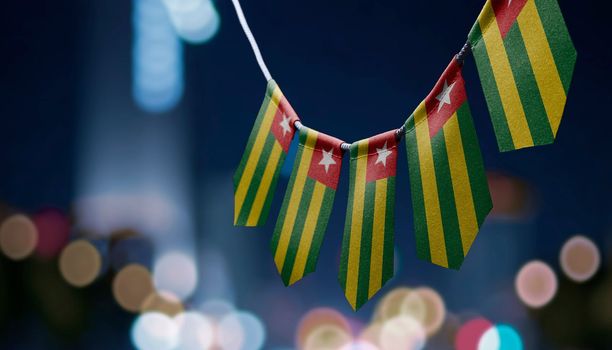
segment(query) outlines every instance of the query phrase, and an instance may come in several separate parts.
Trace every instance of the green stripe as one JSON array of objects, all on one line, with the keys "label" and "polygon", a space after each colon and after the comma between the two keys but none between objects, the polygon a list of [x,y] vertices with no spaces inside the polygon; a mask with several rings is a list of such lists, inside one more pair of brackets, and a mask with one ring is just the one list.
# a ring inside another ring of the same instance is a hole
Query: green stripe
[{"label": "green stripe", "polygon": [[449,268],[458,269],[463,261],[464,256],[462,246],[460,231],[450,170],[446,146],[444,129],[440,129],[440,131],[431,139],[434,164],[442,222]]},{"label": "green stripe", "polygon": [[322,241],[326,230],[333,205],[335,195],[335,191],[327,186],[324,191],[323,200],[321,206],[321,208],[314,235],[307,261],[304,274],[310,273],[314,271],[316,266]]},{"label": "green stripe", "polygon": [[535,4],[542,22],[555,62],[558,71],[567,96],[570,85],[577,56],[577,53],[573,44],[563,17],[562,13],[556,0],[535,0]]},{"label": "green stripe", "polygon": [[301,129],[299,135],[299,143],[294,164],[288,186],[286,190],[281,209],[278,216],[273,235],[271,243],[271,247],[273,256],[275,256],[282,229],[286,215],[287,210],[295,182],[298,168],[302,160],[304,149],[304,145],[306,141],[307,137],[307,129]]},{"label": "green stripe", "polygon": [[[257,164],[243,204],[237,221],[238,225],[245,225],[252,208],[253,203],[260,186],[261,180],[264,174],[264,171],[270,159],[270,154],[275,142],[277,142],[273,134],[269,133],[267,137],[260,157]],[[276,164],[276,168],[280,168],[280,164]],[[268,190],[269,193],[273,192],[270,187]]]},{"label": "green stripe", "polygon": [[307,177],[302,191],[303,193],[300,201],[296,218],[292,226],[291,238],[290,239],[285,260],[283,264],[281,276],[285,285],[289,285],[290,279],[294,264],[297,252],[301,239],[308,211],[312,198],[315,181],[312,179]]},{"label": "green stripe", "polygon": [[554,137],[535,77],[518,23],[519,22],[515,22],[507,33],[504,43],[518,90],[521,102],[526,115],[526,119],[535,145],[539,145],[548,144],[554,142]]},{"label": "green stripe", "polygon": [[483,90],[487,103],[493,124],[499,147],[501,151],[509,151],[515,149],[506,118],[497,86],[495,77],[492,70],[489,56],[482,37],[481,29],[477,21],[469,35],[475,61],[477,66]]},{"label": "green stripe", "polygon": [[431,261],[426,217],[420,168],[420,164],[418,150],[418,145],[414,128],[414,122],[409,126],[412,116],[406,124],[408,132],[406,134],[406,146],[410,180],[412,200],[414,220],[415,236],[417,255],[420,259]]},{"label": "green stripe", "polygon": [[471,189],[479,228],[492,208],[492,203],[485,171],[477,135],[474,126],[468,102],[466,101],[457,111],[459,125],[464,151],[464,153]]},{"label": "green stripe", "polygon": [[395,197],[395,176],[387,178],[386,210],[385,215],[385,225],[384,248],[383,257],[382,280],[381,286],[383,286],[389,279],[393,277],[394,265],[394,231]]},{"label": "green stripe", "polygon": [[352,214],[354,202],[355,181],[357,164],[356,159],[358,155],[358,147],[356,142],[350,146],[350,164],[349,162],[350,174],[349,187],[346,217],[344,228],[339,275],[339,282],[344,292],[346,292],[346,284],[348,268],[348,262],[350,243],[350,237],[352,222]]},{"label": "green stripe", "polygon": [[257,225],[258,226],[264,225],[267,220],[271,206],[275,193],[275,191],[282,166],[286,157],[286,153],[282,150],[279,160],[278,164],[274,170],[274,174],[262,209]]},{"label": "green stripe", "polygon": [[234,175],[234,192],[236,190],[244,172],[245,167],[252,150],[254,144],[262,122],[264,118],[269,105],[272,101],[273,92],[276,87],[276,83],[271,79],[268,83],[265,96],[254,124],[248,139],[246,147],[238,167]]},{"label": "green stripe", "polygon": [[376,188],[376,181],[375,181],[365,183],[364,208],[362,229],[361,236],[361,240],[357,294],[356,309],[359,309],[368,300],[370,269],[372,246],[372,240],[375,198]]}]

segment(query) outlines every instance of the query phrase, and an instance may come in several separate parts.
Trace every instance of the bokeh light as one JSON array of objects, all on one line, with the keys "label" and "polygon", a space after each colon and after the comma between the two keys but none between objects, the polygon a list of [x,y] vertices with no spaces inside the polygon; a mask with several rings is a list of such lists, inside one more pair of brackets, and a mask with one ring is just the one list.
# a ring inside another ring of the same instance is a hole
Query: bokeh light
[{"label": "bokeh light", "polygon": [[163,291],[155,291],[145,298],[140,308],[140,312],[158,312],[163,313],[169,316],[174,316],[184,311],[184,307],[180,299],[173,294],[169,292]]},{"label": "bokeh light", "polygon": [[16,214],[5,219],[0,226],[0,248],[5,255],[11,259],[16,260],[20,260],[26,258],[33,252],[37,245],[38,235],[37,229],[33,222],[26,216],[21,214]]},{"label": "bokeh light", "polygon": [[551,301],[557,292],[558,284],[556,276],[551,268],[543,262],[539,261],[532,261],[523,266],[517,275],[515,282],[516,291],[521,301],[530,307],[535,308],[543,307]]},{"label": "bokeh light", "polygon": [[[375,322],[387,320],[401,314],[402,310],[402,306],[406,299],[413,297],[413,290],[409,288],[405,287],[401,287],[392,290],[384,296],[382,300],[378,303],[373,317]],[[416,305],[411,305],[412,308]]]},{"label": "bokeh light", "polygon": [[147,297],[154,293],[154,287],[151,275],[148,269],[141,265],[136,264],[132,264],[125,267],[114,277],[112,289],[114,297],[120,306],[129,311],[134,312],[138,312],[142,309],[143,304]]},{"label": "bokeh light", "polygon": [[84,287],[92,283],[99,275],[102,269],[102,256],[95,246],[86,240],[81,239],[72,242],[64,248],[60,256],[59,263],[60,272],[65,280],[70,284],[77,287]]},{"label": "bokeh light", "polygon": [[225,316],[235,310],[235,307],[229,302],[225,300],[219,299],[213,299],[205,301],[200,307],[199,310],[203,313],[212,318],[219,321]]},{"label": "bokeh light", "polygon": [[219,323],[218,329],[220,345],[225,349],[255,350],[261,349],[265,341],[266,334],[264,325],[258,317],[251,313],[245,312],[234,312],[225,316]]},{"label": "bokeh light", "polygon": [[133,56],[133,95],[136,102],[142,109],[155,113],[168,111],[176,105],[183,95],[184,85],[183,48],[175,32],[166,8],[161,0],[134,0],[134,13],[133,17],[134,31]]},{"label": "bokeh light", "polygon": [[336,325],[327,324],[318,327],[308,334],[304,342],[304,346],[299,348],[305,350],[337,350],[352,343],[353,339],[349,331]]},{"label": "bokeh light", "polygon": [[444,322],[446,313],[445,305],[443,300],[439,293],[430,288],[424,287],[415,289],[415,292],[419,295],[421,300],[425,307],[425,311],[423,319],[419,320],[423,326],[428,336],[435,334],[440,328]]},{"label": "bokeh light", "polygon": [[158,290],[168,291],[172,293],[182,300],[187,299],[194,291],[197,285],[197,271],[195,263],[191,256],[181,252],[173,251],[165,254],[158,259],[155,263],[153,271],[153,276],[155,284]]},{"label": "bokeh light", "polygon": [[185,312],[177,315],[174,319],[178,327],[179,340],[179,344],[178,348],[182,350],[193,350],[208,349],[213,345],[214,339],[214,326],[211,320],[204,316],[196,312]]},{"label": "bokeh light", "polygon": [[344,316],[336,310],[329,308],[315,308],[303,316],[298,325],[296,339],[296,345],[300,348],[304,347],[307,339],[317,328],[328,326],[334,326],[340,329],[345,333],[350,334],[350,325]]},{"label": "bokeh light", "polygon": [[379,350],[379,347],[367,341],[361,340],[357,340],[340,348],[340,350]]},{"label": "bokeh light", "polygon": [[46,258],[52,258],[58,255],[68,242],[71,226],[68,217],[63,213],[56,209],[46,209],[36,213],[33,217],[33,221],[37,228],[38,232],[38,241],[36,247],[36,253],[39,257]]},{"label": "bokeh light", "polygon": [[413,350],[419,350],[424,348],[426,341],[426,334],[425,330],[419,322],[413,318],[407,315],[400,315],[386,321],[382,327],[380,337],[380,345],[382,350],[404,350],[408,349]]},{"label": "bokeh light", "polygon": [[211,0],[162,0],[165,4],[176,32],[179,37],[184,40],[191,43],[202,43],[211,39],[218,31],[220,24],[220,17]]},{"label": "bokeh light", "polygon": [[592,278],[597,271],[601,263],[601,259],[599,251],[596,245],[589,238],[582,236],[574,236],[564,244],[560,254],[560,263],[563,271],[567,277],[576,282],[585,282]]},{"label": "bokeh light", "polygon": [[485,318],[477,318],[469,321],[462,325],[459,329],[456,335],[455,340],[455,350],[477,350],[482,336],[490,329],[493,328],[493,324]]},{"label": "bokeh light", "polygon": [[503,324],[501,324],[490,328],[483,334],[478,343],[478,350],[523,350],[523,344],[520,336],[516,330],[511,326]]},{"label": "bokeh light", "polygon": [[166,315],[159,313],[152,312],[150,313],[145,313],[136,318],[131,330],[132,341],[135,347],[140,350],[168,350],[175,349],[179,342],[179,328],[174,320]]}]

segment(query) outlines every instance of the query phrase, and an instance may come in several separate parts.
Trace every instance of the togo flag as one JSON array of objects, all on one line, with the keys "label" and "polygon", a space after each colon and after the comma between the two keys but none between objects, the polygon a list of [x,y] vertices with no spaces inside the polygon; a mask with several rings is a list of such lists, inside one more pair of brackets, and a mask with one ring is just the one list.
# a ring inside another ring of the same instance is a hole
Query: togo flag
[{"label": "togo flag", "polygon": [[471,31],[469,37],[492,120],[500,150],[505,151],[552,143],[555,138],[563,113],[577,55],[556,0],[488,0]]},{"label": "togo flag", "polygon": [[271,245],[275,263],[285,285],[290,285],[296,282],[309,273],[314,271],[322,241],[330,215],[339,179],[342,160],[341,140],[302,126],[299,133],[299,144],[295,162],[279,216],[276,224]]},{"label": "togo flag", "polygon": [[294,124],[299,118],[275,82],[270,80],[267,86],[266,94],[262,105],[248,140],[246,148],[238,168],[234,175],[234,225],[241,226],[259,226],[264,224],[267,218],[280,170],[282,166],[295,132]]},{"label": "togo flag", "polygon": [[406,141],[413,205],[416,244],[418,257],[444,267],[458,269],[461,265],[481,226],[492,205],[480,150],[467,99],[460,64],[453,60],[428,96],[408,119],[406,123]]},{"label": "togo flag", "polygon": [[393,130],[352,144],[350,148],[350,179],[348,205],[342,247],[339,277],[339,281],[351,306],[357,310],[379,290],[393,276],[394,252],[394,227],[395,183],[397,152],[396,130]]}]

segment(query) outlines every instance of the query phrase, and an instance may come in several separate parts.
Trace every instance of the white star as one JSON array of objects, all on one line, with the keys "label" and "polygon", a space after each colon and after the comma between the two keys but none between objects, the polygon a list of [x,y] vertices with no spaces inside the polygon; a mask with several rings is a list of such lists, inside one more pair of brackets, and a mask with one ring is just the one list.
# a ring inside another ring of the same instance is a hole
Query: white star
[{"label": "white star", "polygon": [[440,103],[438,105],[438,112],[440,111],[442,107],[446,104],[451,104],[450,95],[451,92],[456,82],[453,82],[449,87],[448,85],[446,80],[445,79],[443,90],[436,98]]},{"label": "white star", "polygon": [[289,124],[290,118],[286,116],[283,115],[283,120],[278,124],[281,126],[283,133],[283,138],[286,134],[286,133],[291,131],[291,128]]},{"label": "white star", "polygon": [[332,158],[333,154],[333,148],[326,152],[323,148],[322,151],[322,156],[323,156],[320,162],[319,161],[319,165],[323,165],[325,168],[326,173],[328,173],[329,167],[331,165],[335,165],[336,161]]},{"label": "white star", "polygon": [[375,164],[382,163],[386,168],[386,160],[392,153],[393,152],[387,149],[387,143],[386,141],[383,147],[384,148],[377,148],[378,157],[375,163]]}]

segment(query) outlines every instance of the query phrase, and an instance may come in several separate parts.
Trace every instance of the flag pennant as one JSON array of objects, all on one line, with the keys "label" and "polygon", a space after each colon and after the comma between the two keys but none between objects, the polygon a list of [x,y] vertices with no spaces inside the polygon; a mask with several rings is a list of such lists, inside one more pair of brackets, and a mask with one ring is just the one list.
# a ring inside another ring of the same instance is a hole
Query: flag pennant
[{"label": "flag pennant", "polygon": [[317,261],[319,252],[330,215],[338,183],[342,161],[342,141],[303,126],[299,133],[299,144],[295,162],[279,216],[277,221],[272,240],[271,247],[275,263],[285,285],[291,285],[298,281],[307,274],[314,271]]},{"label": "flag pennant", "polygon": [[295,132],[294,124],[299,118],[287,100],[274,80],[269,80],[265,97],[247,143],[246,148],[238,168],[234,175],[234,226],[261,226],[266,222],[277,182],[278,177]]},{"label": "flag pennant", "polygon": [[406,142],[413,206],[416,244],[418,257],[443,267],[458,269],[462,263],[492,205],[480,150],[467,99],[460,64],[454,58],[431,92],[408,119],[406,123]]},{"label": "flag pennant", "polygon": [[357,310],[378,291],[393,275],[394,253],[394,226],[395,184],[397,153],[396,129],[352,144],[350,148],[350,179],[348,205],[342,247],[339,277],[339,281],[351,306]]},{"label": "flag pennant", "polygon": [[565,106],[566,98],[572,77],[577,54],[568,32],[561,12],[556,0],[488,0],[469,35],[469,39],[476,62],[500,150],[505,151],[552,143],[555,139]]}]

